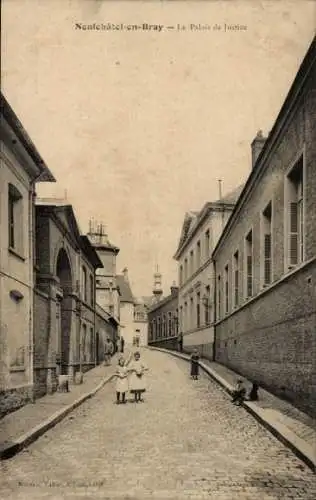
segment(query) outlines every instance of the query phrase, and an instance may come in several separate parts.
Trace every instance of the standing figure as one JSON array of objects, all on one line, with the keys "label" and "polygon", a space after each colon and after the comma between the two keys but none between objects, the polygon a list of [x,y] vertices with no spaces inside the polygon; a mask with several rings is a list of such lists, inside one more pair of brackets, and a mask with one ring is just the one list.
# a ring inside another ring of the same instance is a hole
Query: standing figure
[{"label": "standing figure", "polygon": [[111,362],[111,356],[113,352],[113,345],[109,337],[107,337],[104,347],[104,362],[105,366],[110,366]]},{"label": "standing figure", "polygon": [[124,353],[124,349],[125,341],[122,335],[120,338],[120,352],[123,353]]},{"label": "standing figure", "polygon": [[129,386],[130,392],[134,394],[135,402],[138,403],[139,401],[144,402],[140,395],[146,391],[146,383],[145,379],[144,372],[148,370],[148,369],[140,359],[140,354],[137,350],[134,354],[134,358],[128,366],[129,371],[131,371],[130,381],[129,382]]},{"label": "standing figure", "polygon": [[195,380],[199,379],[198,378],[199,372],[199,361],[200,357],[197,349],[194,349],[192,354],[191,355],[190,360],[191,358],[191,378]]},{"label": "standing figure", "polygon": [[179,351],[182,352],[183,350],[183,335],[184,334],[180,333],[177,340],[178,340]]},{"label": "standing figure", "polygon": [[[118,361],[118,365],[115,376],[117,377],[116,388],[116,398],[117,396],[116,403],[119,405],[121,401],[124,405],[126,402],[126,392],[128,392],[129,385],[128,382],[128,377],[129,369],[127,368],[127,364],[124,359],[123,357],[120,357]],[[122,401],[119,399],[122,398]]]}]

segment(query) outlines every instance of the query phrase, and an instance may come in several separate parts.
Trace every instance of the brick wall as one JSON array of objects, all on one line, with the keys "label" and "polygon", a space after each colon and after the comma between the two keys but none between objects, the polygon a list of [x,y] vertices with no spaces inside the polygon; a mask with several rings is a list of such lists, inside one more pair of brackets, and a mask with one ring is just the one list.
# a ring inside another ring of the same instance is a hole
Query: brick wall
[{"label": "brick wall", "polygon": [[49,301],[48,296],[35,290],[34,311],[34,386],[35,396],[38,397],[43,396],[47,390],[47,367],[48,341],[49,327],[48,323],[49,313]]},{"label": "brick wall", "polygon": [[[229,263],[229,293],[230,297],[228,314],[224,315],[224,288],[221,289],[221,314],[215,327],[216,347],[216,360],[257,381],[277,394],[289,399],[299,407],[316,416],[316,369],[315,364],[316,342],[316,265],[315,261],[316,253],[316,138],[315,118],[316,114],[315,77],[315,67],[297,101],[293,105],[268,155],[262,158],[266,165],[263,173],[252,187],[229,232],[214,254],[216,274],[223,278],[225,266]],[[305,264],[290,273],[286,270],[285,223],[285,179],[288,169],[300,152],[304,151],[305,173]],[[260,253],[260,214],[268,202],[272,201],[273,213],[272,226],[273,284],[264,291],[261,280]],[[254,291],[252,300],[245,300],[244,238],[251,227],[253,231]],[[232,269],[233,253],[239,250],[240,274],[239,306],[234,310],[231,298],[233,294]]]}]

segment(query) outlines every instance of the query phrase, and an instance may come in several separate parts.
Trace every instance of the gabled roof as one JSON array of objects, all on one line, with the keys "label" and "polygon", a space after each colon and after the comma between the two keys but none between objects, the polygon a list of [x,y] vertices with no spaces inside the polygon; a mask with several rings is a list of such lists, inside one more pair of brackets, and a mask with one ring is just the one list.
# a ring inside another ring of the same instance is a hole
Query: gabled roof
[{"label": "gabled roof", "polygon": [[[37,174],[33,175],[33,179],[37,182],[55,182],[55,178],[45,163],[20,121],[4,96],[1,91],[0,96],[0,106],[1,128],[7,132],[11,129],[33,162],[37,169]],[[9,133],[12,137],[12,132]]]},{"label": "gabled roof", "polygon": [[232,209],[237,201],[243,188],[244,184],[242,184],[219,200],[209,202],[205,203],[203,207],[199,212],[195,211],[187,212],[185,215],[178,247],[174,256],[175,259],[179,258],[182,252],[185,247],[207,216],[212,210],[220,210],[224,207]]},{"label": "gabled roof", "polygon": [[72,205],[63,205],[45,204],[41,203],[35,206],[38,213],[52,213],[63,227],[73,238],[76,242],[77,246],[82,250],[87,259],[95,269],[104,267],[96,251],[86,235],[82,235],[78,225]]},{"label": "gabled roof", "polygon": [[122,275],[117,275],[116,277],[116,281],[117,287],[119,290],[120,298],[120,302],[130,303],[134,304],[135,300],[133,296],[129,282],[125,280],[124,276]]}]

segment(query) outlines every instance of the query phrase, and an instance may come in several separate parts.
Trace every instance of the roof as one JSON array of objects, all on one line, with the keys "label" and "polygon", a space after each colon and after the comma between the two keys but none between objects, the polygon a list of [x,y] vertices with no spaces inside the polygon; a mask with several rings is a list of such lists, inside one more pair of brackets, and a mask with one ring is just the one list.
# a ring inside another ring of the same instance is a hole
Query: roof
[{"label": "roof", "polygon": [[124,276],[122,275],[117,275],[116,278],[117,288],[119,289],[120,297],[120,301],[123,302],[130,303],[134,304],[135,300],[133,296],[129,282],[125,280]]},{"label": "roof", "polygon": [[[75,215],[72,205],[66,205],[44,204],[41,200],[41,204],[36,204],[36,211],[41,213],[46,212],[54,214],[65,229],[73,235],[78,246],[83,252],[87,259],[95,269],[104,267],[96,251],[87,236],[81,234]],[[60,217],[62,213],[66,217]]]},{"label": "roof", "polygon": [[315,76],[316,54],[316,37],[315,35],[304,58],[296,75],[278,115],[270,132],[262,148],[254,166],[251,171],[232,213],[213,251],[212,256],[215,257],[219,249],[230,232],[250,192],[258,186],[258,179],[267,167],[270,154],[279,138],[280,134],[286,125],[290,113],[293,108],[302,95],[302,89],[308,78]]},{"label": "roof", "polygon": [[40,155],[32,141],[8,102],[4,96],[1,91],[0,96],[0,104],[1,110],[0,114],[1,118],[1,125],[3,129],[5,125],[3,118],[5,118],[5,120],[9,126],[14,132],[19,141],[35,164],[40,174],[35,179],[36,182],[54,182],[56,181],[53,175],[45,163],[43,159]]},{"label": "roof", "polygon": [[205,203],[203,207],[199,212],[195,211],[186,212],[183,224],[179,243],[174,258],[177,259],[180,255],[188,243],[207,216],[212,210],[221,210],[225,207],[232,209],[236,203],[242,191],[244,184],[239,185],[239,186],[219,200],[209,202]]}]

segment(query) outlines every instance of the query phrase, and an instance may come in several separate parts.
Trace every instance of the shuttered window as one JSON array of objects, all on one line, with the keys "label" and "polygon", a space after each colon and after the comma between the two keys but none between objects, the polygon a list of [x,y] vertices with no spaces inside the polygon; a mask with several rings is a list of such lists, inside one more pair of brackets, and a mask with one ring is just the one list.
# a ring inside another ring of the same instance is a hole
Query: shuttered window
[{"label": "shuttered window", "polygon": [[245,243],[246,257],[246,298],[250,298],[253,294],[253,248],[252,235],[252,231],[250,231],[247,236],[246,239]]},{"label": "shuttered window", "polygon": [[271,253],[272,255],[271,248],[271,234],[265,234],[264,237],[264,284],[270,284],[271,282],[271,270],[272,272],[271,265]]},{"label": "shuttered window", "polygon": [[233,274],[234,282],[234,306],[237,307],[239,303],[239,251],[235,252],[233,261],[234,269],[234,276]]},{"label": "shuttered window", "polygon": [[304,208],[303,185],[303,158],[301,157],[288,176],[288,195],[289,199],[288,204],[288,263],[289,267],[294,267],[299,264],[304,260]]}]

